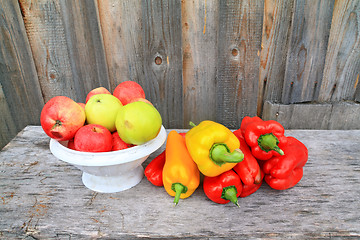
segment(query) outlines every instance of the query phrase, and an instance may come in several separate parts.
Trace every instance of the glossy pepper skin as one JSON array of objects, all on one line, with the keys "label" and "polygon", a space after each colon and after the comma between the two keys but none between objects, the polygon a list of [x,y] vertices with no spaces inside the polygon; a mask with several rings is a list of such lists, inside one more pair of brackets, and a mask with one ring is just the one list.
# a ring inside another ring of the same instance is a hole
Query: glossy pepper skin
[{"label": "glossy pepper skin", "polygon": [[[162,173],[165,162],[165,150],[162,152],[151,161],[146,167],[144,171],[144,174],[146,177],[153,185],[158,186],[163,186],[163,184]],[[187,133],[178,133],[182,136],[185,137],[185,134]]]},{"label": "glossy pepper skin", "polygon": [[303,167],[306,163],[308,159],[308,151],[305,145],[294,137],[287,137],[287,144],[283,147],[284,155],[282,156],[275,156],[268,160],[262,165],[262,169],[265,174],[265,180],[269,186],[275,189],[280,190],[284,190],[292,187],[296,185],[301,179],[303,175]]},{"label": "glossy pepper skin", "polygon": [[165,149],[164,151],[154,158],[146,167],[144,171],[144,174],[148,180],[149,181],[154,185],[157,186],[163,186],[163,184],[162,173],[165,162]]},{"label": "glossy pepper skin", "polygon": [[240,149],[240,143],[236,136],[227,128],[221,124],[209,120],[205,120],[188,131],[185,137],[186,145],[191,156],[197,165],[201,173],[206,176],[213,177],[218,175],[231,169],[239,162],[243,160],[243,154]]},{"label": "glossy pepper skin", "polygon": [[274,156],[285,155],[281,147],[286,144],[287,140],[284,134],[285,131],[283,127],[279,122],[272,120],[267,120],[269,121],[255,122],[251,123],[247,125],[244,136],[245,140],[250,148],[254,157],[258,160],[267,160]]},{"label": "glossy pepper skin", "polygon": [[233,203],[239,207],[238,201],[237,197],[239,197],[242,191],[242,184],[240,178],[232,169],[214,177],[205,176],[203,182],[203,186],[204,192],[209,199],[217,203],[221,204],[225,204],[231,201]]},{"label": "glossy pepper skin", "polygon": [[241,123],[240,128],[241,135],[243,136],[245,135],[245,131],[248,125],[255,122],[263,122],[263,121],[260,117],[256,116],[252,117],[246,116],[242,119]]},{"label": "glossy pepper skin", "polygon": [[254,156],[252,155],[251,151],[241,133],[240,129],[233,132],[240,142],[240,148],[244,155],[244,157],[243,161],[236,164],[233,169],[240,177],[242,182],[246,185],[259,184],[261,181],[263,177],[261,174],[260,166]]},{"label": "glossy pepper skin", "polygon": [[255,183],[247,185],[243,183],[242,187],[242,191],[240,195],[240,198],[243,198],[249,196],[257,191],[261,186],[263,182],[264,174],[261,170],[261,179],[259,183]]},{"label": "glossy pepper skin", "polygon": [[196,190],[200,183],[200,173],[197,166],[191,157],[186,147],[185,141],[183,137],[178,133],[174,129],[168,134],[165,153],[165,162],[163,170],[163,181],[164,187],[167,193],[171,196],[175,196],[174,201],[175,205],[178,205],[179,198],[183,199],[188,197]]}]

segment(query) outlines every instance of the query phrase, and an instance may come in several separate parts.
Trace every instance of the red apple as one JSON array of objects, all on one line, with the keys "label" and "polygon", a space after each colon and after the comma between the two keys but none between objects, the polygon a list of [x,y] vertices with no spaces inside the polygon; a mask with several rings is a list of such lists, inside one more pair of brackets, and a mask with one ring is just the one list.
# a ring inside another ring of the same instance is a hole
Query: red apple
[{"label": "red apple", "polygon": [[143,88],[137,83],[133,81],[125,81],[121,83],[114,89],[113,95],[119,99],[123,105],[125,105],[129,103],[132,99],[141,98],[145,98],[145,94]]},{"label": "red apple", "polygon": [[64,141],[72,139],[79,128],[83,126],[85,122],[85,112],[83,108],[77,103],[71,99],[67,97],[63,96],[56,96],[49,100],[44,106],[41,112],[40,121],[42,127],[45,133],[50,137],[59,141]]},{"label": "red apple", "polygon": [[84,126],[79,129],[75,135],[74,140],[75,149],[78,151],[89,152],[106,152],[111,150],[112,148],[112,136],[110,131],[106,128],[100,125],[94,124],[90,124]]},{"label": "red apple", "polygon": [[[85,112],[85,103],[79,103],[78,101],[78,103],[83,109]],[[86,111],[85,113],[85,122],[86,120]]]},{"label": "red apple", "polygon": [[102,87],[97,87],[99,88],[96,88],[90,91],[88,94],[86,98],[86,103],[87,103],[89,99],[93,96],[97,94],[111,94],[106,88]]},{"label": "red apple", "polygon": [[136,99],[132,99],[129,103],[140,101],[147,103],[151,105],[153,105],[150,101],[144,98],[134,98]]},{"label": "red apple", "polygon": [[67,146],[69,149],[76,150],[75,147],[74,143],[74,139],[70,139],[68,142]]},{"label": "red apple", "polygon": [[112,133],[112,139],[113,137],[112,145],[113,143],[112,147],[112,151],[115,151],[124,149],[129,148],[135,145],[125,143],[120,137],[117,131],[116,131]]},{"label": "red apple", "polygon": [[78,103],[81,107],[85,110],[85,103]]}]

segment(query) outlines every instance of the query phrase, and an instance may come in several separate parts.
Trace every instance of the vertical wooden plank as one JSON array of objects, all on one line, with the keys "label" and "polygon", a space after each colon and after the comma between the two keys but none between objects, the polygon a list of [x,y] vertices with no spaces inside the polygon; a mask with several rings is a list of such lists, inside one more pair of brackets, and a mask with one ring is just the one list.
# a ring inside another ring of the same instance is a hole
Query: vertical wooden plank
[{"label": "vertical wooden plank", "polygon": [[99,11],[105,46],[111,84],[113,89],[121,82],[128,80],[132,80],[138,82],[144,89],[146,98],[151,101],[159,111],[163,118],[163,123],[166,128],[179,128],[183,127],[182,90],[182,82],[181,35],[181,28],[177,27],[181,24],[181,1],[99,1]]},{"label": "vertical wooden plank", "polygon": [[104,47],[99,18],[98,8],[96,0],[78,0],[76,1],[60,1],[62,19],[64,23],[64,31],[66,39],[67,49],[69,56],[69,62],[71,67],[76,94],[78,101],[85,102],[86,97],[88,92],[97,87],[101,86],[110,90],[110,85]]},{"label": "vertical wooden plank", "polygon": [[295,2],[290,34],[290,38],[289,49],[287,55],[286,69],[282,95],[282,103],[286,104],[291,103],[304,102],[316,100],[320,89],[323,72],[328,41],[330,30],[334,1],[324,0],[296,0]]},{"label": "vertical wooden plank", "polygon": [[[132,0],[117,1],[113,0],[99,0],[98,4],[100,20],[106,55],[109,72],[109,79],[112,92],[118,84],[124,81],[129,80],[135,81],[141,84],[145,81],[145,75],[143,69],[143,61],[144,57],[143,48],[143,31],[142,27],[143,23],[142,14],[142,0]],[[144,89],[146,94],[148,90]]]},{"label": "vertical wooden plank", "polygon": [[217,121],[231,128],[239,128],[242,117],[247,116],[253,116],[257,114],[256,109],[257,105],[260,53],[263,16],[263,8],[264,4],[263,0],[255,1],[220,1],[220,24],[218,44],[219,46],[218,52],[217,99]]},{"label": "vertical wooden plank", "polygon": [[109,87],[105,57],[103,50],[101,32],[99,28],[97,10],[97,4],[93,1],[57,1],[53,0],[45,1],[38,1],[20,0],[21,7],[38,74],[41,87],[46,101],[55,96],[60,95],[68,96],[76,101],[85,101],[86,95],[91,89],[100,86]]},{"label": "vertical wooden plank", "polygon": [[[1,115],[0,125],[2,126],[1,133],[1,138],[9,140],[18,132],[28,124],[39,124],[39,118],[41,109],[44,104],[40,87],[38,82],[37,75],[29,43],[27,38],[25,29],[18,2],[14,0],[11,1],[1,0],[0,3],[0,59]],[[1,145],[6,144],[2,142]]]},{"label": "vertical wooden plank", "polygon": [[162,116],[164,126],[168,128],[183,128],[183,110],[182,106],[183,102],[182,93],[182,69],[181,44],[181,28],[179,28],[181,21],[181,1],[148,1],[143,1],[143,20],[144,40],[143,49],[144,53],[143,68],[145,75],[145,81],[141,81],[146,90],[147,94],[156,108],[158,109]]},{"label": "vertical wooden plank", "polygon": [[15,137],[18,132],[17,128],[13,120],[11,112],[8,104],[6,100],[2,86],[0,85],[0,110],[1,114],[0,127],[0,150],[9,142],[11,141],[13,137]]},{"label": "vertical wooden plank", "polygon": [[77,94],[73,91],[69,91],[69,89],[75,89],[71,67],[69,60],[63,23],[60,12],[60,7],[58,1],[39,1],[33,2],[26,0],[20,0],[19,2],[23,13],[25,25],[32,51],[39,79],[45,102],[57,95],[63,95],[75,99]]},{"label": "vertical wooden plank", "polygon": [[356,97],[356,92],[359,92],[359,86],[358,82],[360,71],[360,2],[357,0],[346,0],[342,1],[335,1],[327,54],[326,57],[324,71],[324,75],[319,95],[319,102],[349,100],[359,100],[360,96]]},{"label": "vertical wooden plank", "polygon": [[289,42],[288,37],[291,24],[291,20],[294,2],[294,0],[289,1],[275,0],[265,0],[264,9],[264,19],[263,23],[260,62],[260,70],[258,100],[258,106],[257,111],[259,116],[261,116],[262,108],[264,101],[280,102],[282,97],[282,89],[285,72],[286,58]]},{"label": "vertical wooden plank", "polygon": [[184,122],[184,127],[188,128],[189,121],[196,123],[207,119],[212,120],[216,120],[216,91],[217,47],[219,8],[219,0],[189,1],[183,0],[181,5],[182,17],[182,45],[183,67]]}]

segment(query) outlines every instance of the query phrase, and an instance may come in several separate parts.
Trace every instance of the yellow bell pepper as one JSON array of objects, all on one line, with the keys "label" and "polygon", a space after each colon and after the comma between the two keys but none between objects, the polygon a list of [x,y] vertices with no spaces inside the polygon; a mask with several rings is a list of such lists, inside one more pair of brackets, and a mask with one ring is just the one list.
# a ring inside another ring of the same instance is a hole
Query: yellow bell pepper
[{"label": "yellow bell pepper", "polygon": [[238,139],[228,128],[221,124],[208,120],[201,122],[199,125],[195,126],[186,133],[185,138],[188,151],[200,170],[205,176],[214,177],[233,168],[237,163],[243,160],[244,156],[240,149],[240,143]]},{"label": "yellow bell pepper", "polygon": [[175,205],[177,205],[180,197],[183,199],[188,197],[196,190],[200,183],[200,173],[197,166],[191,157],[186,147],[185,140],[183,136],[182,136],[173,129],[168,135],[167,140],[165,154],[165,162],[163,170],[163,181],[164,187],[167,193],[171,196],[175,196],[174,201]]}]

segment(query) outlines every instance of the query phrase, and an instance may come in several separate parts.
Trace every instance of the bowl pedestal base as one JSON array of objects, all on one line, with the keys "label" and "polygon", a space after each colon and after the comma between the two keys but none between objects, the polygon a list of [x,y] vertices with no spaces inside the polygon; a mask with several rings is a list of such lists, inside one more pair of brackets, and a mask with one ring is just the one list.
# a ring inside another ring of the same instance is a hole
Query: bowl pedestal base
[{"label": "bowl pedestal base", "polygon": [[119,176],[97,176],[89,174],[90,173],[83,172],[82,177],[82,181],[85,186],[90,189],[97,192],[108,193],[113,193],[123,191],[135,186],[141,181],[144,175],[144,169],[141,165],[126,173]]}]

